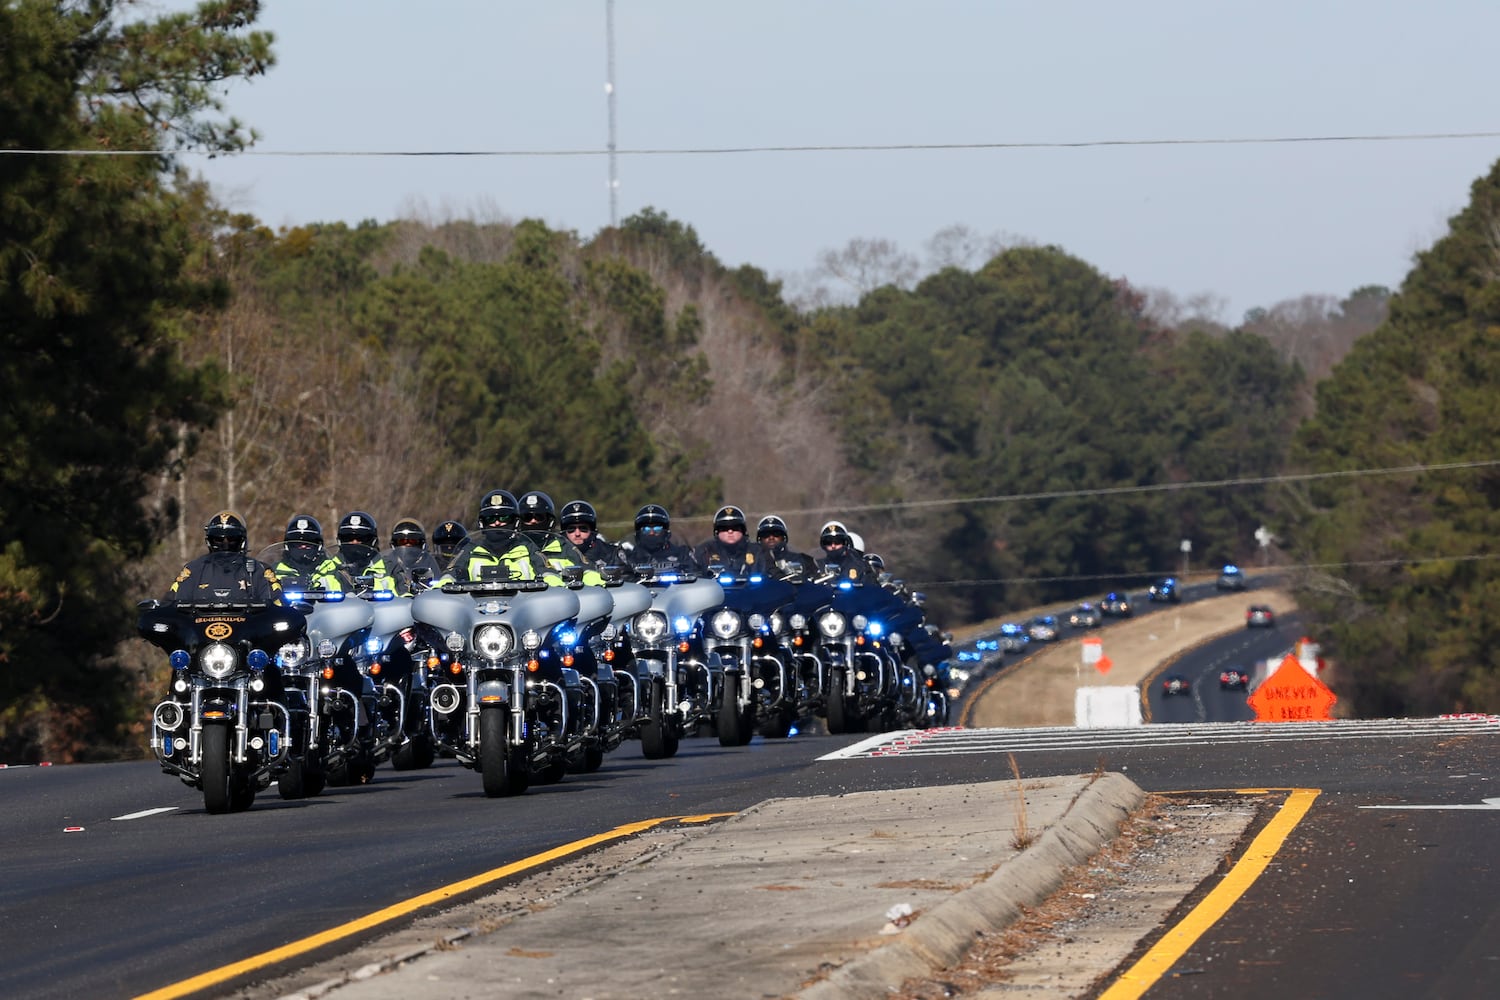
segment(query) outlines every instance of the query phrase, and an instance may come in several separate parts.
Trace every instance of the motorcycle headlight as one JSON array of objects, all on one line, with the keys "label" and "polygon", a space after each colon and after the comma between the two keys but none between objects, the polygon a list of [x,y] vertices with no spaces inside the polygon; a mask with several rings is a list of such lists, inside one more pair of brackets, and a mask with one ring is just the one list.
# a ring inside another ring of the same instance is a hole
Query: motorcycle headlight
[{"label": "motorcycle headlight", "polygon": [[725,609],[715,613],[711,619],[710,626],[715,635],[722,639],[729,639],[738,635],[742,629],[742,619],[737,612]]},{"label": "motorcycle headlight", "polygon": [[211,643],[203,649],[200,658],[200,664],[203,671],[209,678],[222,679],[231,675],[237,667],[238,659],[232,647],[223,643]]},{"label": "motorcycle headlight", "polygon": [[856,631],[864,631],[869,620],[863,614],[857,614],[853,617],[852,624]]},{"label": "motorcycle headlight", "polygon": [[648,643],[655,643],[659,641],[667,634],[667,619],[663,613],[656,611],[645,611],[634,618],[633,630],[642,640]]},{"label": "motorcycle headlight", "polygon": [[490,660],[498,660],[504,658],[514,647],[514,635],[508,626],[491,624],[483,626],[476,630],[474,640],[475,649],[483,657]]},{"label": "motorcycle headlight", "polygon": [[790,624],[792,628],[800,630],[806,628],[808,621],[806,615],[799,612],[790,615]]},{"label": "motorcycle headlight", "polygon": [[284,645],[278,650],[277,661],[282,668],[296,670],[310,654],[310,646],[306,639],[301,639],[295,642]]},{"label": "motorcycle headlight", "polygon": [[779,636],[784,634],[786,630],[786,623],[784,618],[780,612],[773,612],[770,618],[770,625],[772,633]]},{"label": "motorcycle headlight", "polygon": [[818,629],[823,636],[832,639],[841,637],[846,630],[847,626],[845,618],[841,613],[830,611],[821,615],[817,621]]},{"label": "motorcycle headlight", "polygon": [[464,639],[462,635],[456,631],[448,633],[445,637],[445,645],[450,652],[461,652],[464,648]]}]

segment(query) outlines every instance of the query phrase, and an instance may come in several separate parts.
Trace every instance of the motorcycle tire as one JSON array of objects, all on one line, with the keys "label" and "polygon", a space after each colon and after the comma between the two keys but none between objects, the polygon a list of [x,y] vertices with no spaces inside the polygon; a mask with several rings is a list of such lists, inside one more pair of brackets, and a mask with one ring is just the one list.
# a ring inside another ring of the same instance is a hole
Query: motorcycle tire
[{"label": "motorcycle tire", "polygon": [[567,759],[561,759],[553,762],[540,769],[533,772],[536,782],[540,785],[549,785],[559,783],[567,773],[568,768]]},{"label": "motorcycle tire", "polygon": [[666,716],[665,705],[665,684],[654,680],[650,686],[650,700],[647,720],[641,728],[642,755],[648,759],[663,759],[673,757],[678,750],[679,738],[673,726],[673,721]]},{"label": "motorcycle tire", "polygon": [[569,773],[591,773],[598,770],[602,764],[604,757],[604,751],[596,746],[586,746],[569,756],[567,763],[567,769]]},{"label": "motorcycle tire", "polygon": [[299,760],[294,760],[277,779],[277,787],[278,793],[283,800],[297,800],[306,797],[306,778],[307,774],[305,764]]},{"label": "motorcycle tire", "polygon": [[738,688],[740,680],[739,675],[726,673],[722,698],[717,715],[718,723],[718,738],[721,746],[728,747],[747,745],[753,735],[753,721],[754,705],[741,706],[735,694]]},{"label": "motorcycle tire", "polygon": [[257,792],[253,774],[248,772],[235,773],[231,779],[230,802],[230,812],[246,811],[253,805]]},{"label": "motorcycle tire", "polygon": [[784,707],[775,710],[773,715],[763,723],[760,730],[761,735],[769,739],[784,739],[789,737],[795,721],[795,711],[789,707]]},{"label": "motorcycle tire", "polygon": [[485,795],[492,797],[512,796],[524,792],[531,781],[524,752],[513,751],[508,742],[509,712],[502,708],[481,709],[479,722],[480,744],[480,767]]},{"label": "motorcycle tire", "polygon": [[227,724],[212,724],[204,727],[202,732],[200,780],[203,793],[205,810],[211,814],[223,814],[231,811],[233,798],[231,790],[233,779],[229,748],[229,730]]},{"label": "motorcycle tire", "polygon": [[430,737],[425,733],[418,733],[410,736],[392,755],[392,767],[399,771],[424,769],[431,766],[436,756]]},{"label": "motorcycle tire", "polygon": [[844,676],[842,670],[834,670],[830,678],[830,690],[827,702],[827,726],[830,734],[836,735],[857,732],[863,729],[864,723],[844,692]]}]

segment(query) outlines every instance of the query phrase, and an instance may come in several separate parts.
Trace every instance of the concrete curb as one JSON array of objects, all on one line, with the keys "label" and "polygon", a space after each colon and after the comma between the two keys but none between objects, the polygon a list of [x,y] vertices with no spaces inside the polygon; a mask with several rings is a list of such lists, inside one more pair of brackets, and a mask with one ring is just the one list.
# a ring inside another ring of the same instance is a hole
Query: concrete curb
[{"label": "concrete curb", "polygon": [[1145,801],[1145,792],[1121,774],[1109,773],[1085,787],[1059,822],[1047,828],[1032,847],[996,870],[985,880],[920,916],[899,938],[853,959],[819,981],[794,994],[800,1000],[885,1000],[903,980],[927,976],[958,963],[981,933],[992,932],[1017,919],[1024,908],[1038,905],[1061,885],[1067,870],[1082,863],[1113,839],[1126,816]]}]

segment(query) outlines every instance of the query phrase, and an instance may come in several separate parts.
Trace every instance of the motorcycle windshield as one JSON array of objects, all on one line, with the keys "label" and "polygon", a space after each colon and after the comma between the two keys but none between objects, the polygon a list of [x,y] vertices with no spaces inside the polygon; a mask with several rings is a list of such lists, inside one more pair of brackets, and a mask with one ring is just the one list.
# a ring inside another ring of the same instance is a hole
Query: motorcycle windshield
[{"label": "motorcycle windshield", "polygon": [[758,582],[736,582],[723,586],[725,607],[746,613],[769,613],[792,602],[796,594],[795,585],[783,580],[763,579]]},{"label": "motorcycle windshield", "polygon": [[145,610],[138,619],[137,630],[143,638],[165,651],[184,649],[192,653],[209,642],[226,642],[246,648],[258,648],[274,652],[282,645],[302,635],[306,627],[306,619],[301,611],[290,607],[217,604],[208,605],[174,604],[159,606]]}]

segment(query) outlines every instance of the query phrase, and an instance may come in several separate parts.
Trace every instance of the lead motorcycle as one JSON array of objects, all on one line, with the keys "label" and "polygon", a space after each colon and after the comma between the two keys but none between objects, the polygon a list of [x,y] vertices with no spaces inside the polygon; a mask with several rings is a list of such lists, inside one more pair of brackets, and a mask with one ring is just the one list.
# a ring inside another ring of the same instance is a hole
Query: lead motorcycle
[{"label": "lead motorcycle", "polygon": [[411,605],[414,621],[437,632],[450,656],[448,675],[429,692],[429,729],[439,749],[451,754],[467,767],[480,771],[487,796],[509,796],[523,793],[541,772],[557,769],[559,778],[567,763],[567,674],[559,680],[543,676],[539,654],[551,630],[579,615],[579,599],[572,590],[538,581],[479,581],[447,584],[418,594]]},{"label": "lead motorcycle", "polygon": [[154,600],[139,604],[138,634],[168,654],[172,672],[169,696],[153,709],[151,746],[163,770],[202,792],[206,811],[216,814],[249,809],[258,791],[267,787],[296,748],[279,673],[272,658],[282,647],[302,642],[306,624],[303,612],[291,607],[224,602],[163,604]]}]

